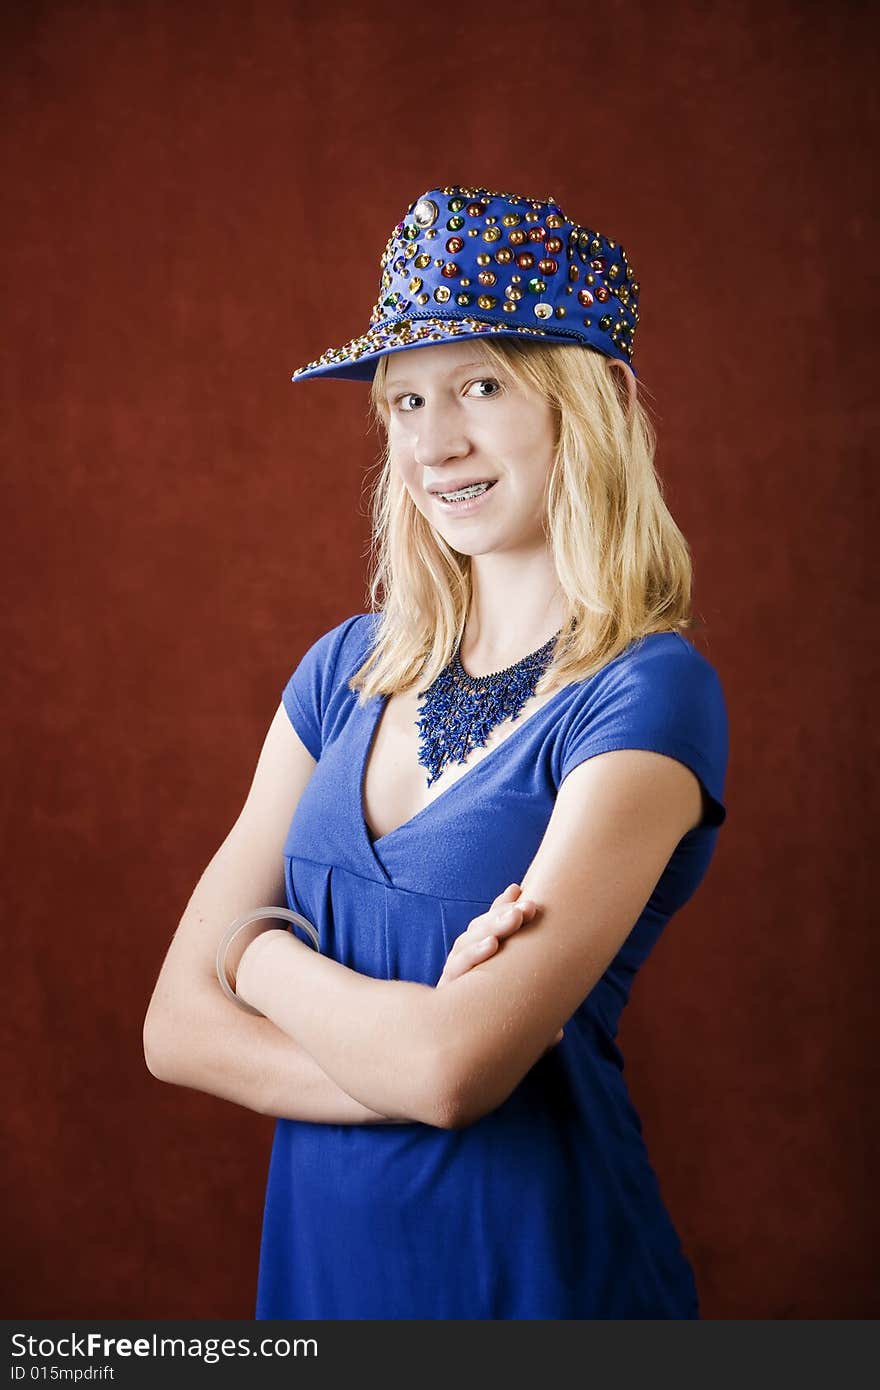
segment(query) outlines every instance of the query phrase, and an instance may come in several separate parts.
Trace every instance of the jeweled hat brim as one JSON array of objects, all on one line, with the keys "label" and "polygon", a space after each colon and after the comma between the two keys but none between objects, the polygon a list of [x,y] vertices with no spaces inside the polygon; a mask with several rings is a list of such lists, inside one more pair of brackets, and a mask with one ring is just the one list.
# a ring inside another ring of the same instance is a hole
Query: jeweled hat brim
[{"label": "jeweled hat brim", "polygon": [[[609,356],[607,334],[584,329],[578,330],[545,329],[486,318],[447,316],[412,315],[386,320],[339,347],[328,349],[317,359],[295,370],[290,379],[294,382],[317,377],[352,380],[372,381],[380,357],[389,353],[447,342],[490,336],[501,336],[580,346]],[[635,368],[628,364],[636,376]]]}]

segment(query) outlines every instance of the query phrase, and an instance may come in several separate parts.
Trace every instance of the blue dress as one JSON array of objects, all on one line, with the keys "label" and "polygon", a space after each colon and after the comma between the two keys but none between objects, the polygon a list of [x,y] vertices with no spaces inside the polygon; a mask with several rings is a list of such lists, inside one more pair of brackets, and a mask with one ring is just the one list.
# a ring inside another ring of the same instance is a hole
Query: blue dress
[{"label": "blue dress", "polygon": [[510,882],[521,882],[547,828],[559,786],[571,768],[595,754],[615,748],[646,748],[677,758],[698,774],[706,793],[704,821],[681,839],[635,926],[611,964],[565,1026],[564,1040],[539,1059],[503,1104],[464,1129],[448,1130],[421,1123],[340,1125],[277,1118],[266,1189],[255,1317],[259,1319],[650,1319],[700,1317],[694,1275],[663,1201],[623,1075],[623,1058],[614,1038],[633,980],[668,920],[692,895],[707,871],[722,820],[729,732],[724,697],[714,666],[678,633],[652,634],[636,642],[594,676],[560,690],[427,806],[390,833],[372,839],[363,817],[361,790],[369,746],[388,697],[378,696],[361,708],[346,683],[367,655],[378,617],[356,613],[319,638],[305,654],[282,692],[291,723],[318,763],[291,821],[284,848],[287,903],[317,926],[323,953],[370,977],[436,984],[454,940]]}]

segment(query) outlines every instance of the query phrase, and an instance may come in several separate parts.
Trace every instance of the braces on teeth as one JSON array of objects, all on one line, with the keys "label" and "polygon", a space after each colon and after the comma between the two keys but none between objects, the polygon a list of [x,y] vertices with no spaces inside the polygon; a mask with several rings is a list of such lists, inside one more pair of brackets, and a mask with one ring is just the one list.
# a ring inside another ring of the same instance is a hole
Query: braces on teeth
[{"label": "braces on teeth", "polygon": [[492,486],[491,482],[470,485],[455,492],[437,494],[445,500],[460,500],[468,497],[480,495]]}]

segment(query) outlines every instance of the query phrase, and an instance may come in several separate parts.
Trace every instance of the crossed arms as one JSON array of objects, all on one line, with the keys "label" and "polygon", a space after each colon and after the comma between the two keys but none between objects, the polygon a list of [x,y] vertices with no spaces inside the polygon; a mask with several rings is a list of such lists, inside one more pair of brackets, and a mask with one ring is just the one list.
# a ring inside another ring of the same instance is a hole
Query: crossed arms
[{"label": "crossed arms", "polygon": [[353,1124],[408,1119],[450,1129],[468,1125],[503,1103],[599,979],[631,931],[678,842],[702,817],[701,787],[694,773],[677,760],[653,752],[625,749],[601,753],[577,765],[562,782],[545,835],[521,883],[523,897],[535,902],[531,917],[488,957],[439,989],[413,982],[374,980],[313,951],[286,931],[264,931],[245,949],[237,971],[237,992],[266,1016],[262,1020],[234,1008],[213,980],[212,948],[230,917],[260,901],[283,901],[283,882],[277,881],[284,833],[314,764],[280,708],[265,741],[246,806],[215,861],[253,864],[262,854],[263,880],[250,879],[237,900],[205,873],[169,951],[145,1020],[144,1041],[148,1067],[159,1078],[221,1095],[267,1113]]}]

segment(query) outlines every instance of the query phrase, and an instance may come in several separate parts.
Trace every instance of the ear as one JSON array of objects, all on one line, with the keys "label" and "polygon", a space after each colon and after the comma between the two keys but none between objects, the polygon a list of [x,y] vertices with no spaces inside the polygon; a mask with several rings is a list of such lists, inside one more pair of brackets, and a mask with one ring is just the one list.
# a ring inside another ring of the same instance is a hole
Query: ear
[{"label": "ear", "polygon": [[609,369],[613,371],[617,379],[615,384],[624,390],[620,392],[622,401],[625,405],[627,416],[631,414],[635,406],[637,398],[637,382],[633,372],[627,364],[618,358],[608,358]]}]

